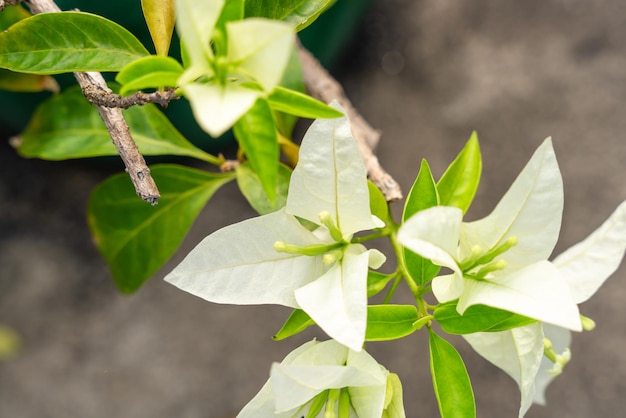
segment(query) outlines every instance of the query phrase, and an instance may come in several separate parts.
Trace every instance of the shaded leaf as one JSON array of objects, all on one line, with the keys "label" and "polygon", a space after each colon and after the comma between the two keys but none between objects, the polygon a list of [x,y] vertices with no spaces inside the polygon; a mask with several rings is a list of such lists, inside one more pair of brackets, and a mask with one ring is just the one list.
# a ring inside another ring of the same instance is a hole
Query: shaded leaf
[{"label": "shaded leaf", "polygon": [[466,213],[474,197],[479,184],[482,168],[482,160],[476,132],[473,132],[470,138],[464,148],[446,170],[437,184],[437,188],[440,199],[440,204],[446,206],[453,206],[462,209],[463,213]]},{"label": "shaded leaf", "polygon": [[476,410],[473,392],[470,380],[466,369],[462,359],[454,347],[448,342],[436,334],[429,327],[430,364],[434,389],[439,406],[440,413],[442,418],[461,418],[476,417]]},{"label": "shaded leaf", "polygon": [[278,182],[279,152],[278,140],[276,128],[271,110],[266,100],[258,99],[251,109],[234,125],[233,131],[240,145],[244,151],[252,167],[259,177],[262,186],[270,202],[275,202],[277,186]]},{"label": "shaded leaf", "polygon": [[22,7],[6,7],[0,14],[0,31],[3,31],[19,21],[32,16],[27,10]]},{"label": "shaded leaf", "polygon": [[530,318],[503,310],[483,305],[476,305],[469,307],[461,316],[456,309],[456,301],[441,304],[436,308],[433,314],[435,319],[446,333],[453,334],[468,334],[485,331],[492,332],[497,332],[530,324],[538,321]]},{"label": "shaded leaf", "polygon": [[285,165],[279,163],[278,175],[278,179],[276,187],[276,197],[273,203],[271,202],[264,191],[259,177],[251,167],[250,163],[245,163],[240,165],[236,168],[237,182],[240,190],[246,199],[255,211],[261,215],[273,212],[285,206],[286,202],[289,185],[289,181],[292,171]]},{"label": "shaded leaf", "polygon": [[414,305],[387,305],[376,305],[368,306],[367,326],[365,340],[368,341],[385,341],[399,339],[411,334],[417,329],[412,325],[419,319],[417,309]]},{"label": "shaded leaf", "polygon": [[[45,101],[38,107],[25,130],[20,136],[18,151],[22,156],[54,160],[117,155],[107,130],[96,109],[83,96],[79,87],[75,86]],[[140,151],[145,155],[179,155],[192,157],[212,163],[219,163],[217,158],[195,147],[182,136],[155,105],[150,104],[142,107],[135,106],[124,111],[124,115]]]},{"label": "shaded leaf", "polygon": [[315,325],[315,321],[312,320],[308,314],[301,309],[294,309],[294,310],[278,332],[272,338],[277,341],[282,340],[299,333],[310,326]]},{"label": "shaded leaf", "polygon": [[71,72],[100,71],[118,71],[129,63],[148,54],[148,52],[134,35],[119,25],[100,16],[79,12],[65,12],[63,13],[43,13],[21,20],[0,34],[0,68],[5,68],[13,71],[36,74],[55,74]]},{"label": "shaded leaf", "polygon": [[152,39],[156,50],[157,55],[163,56],[167,56],[169,49],[175,24],[175,13],[174,0],[141,0],[141,4],[144,16]]},{"label": "shaded leaf", "polygon": [[[416,213],[422,210],[439,205],[439,197],[435,183],[429,166],[425,158],[421,163],[420,171],[407,197],[403,211],[402,219],[403,223]],[[403,247],[403,258],[406,269],[412,280],[418,285],[423,285],[435,277],[440,272],[440,267],[434,264],[429,260]]]},{"label": "shaded leaf", "polygon": [[389,209],[388,204],[385,198],[380,189],[369,180],[368,181],[368,187],[370,199],[370,207],[371,213],[377,217],[381,220],[386,224],[390,223],[389,213]]},{"label": "shaded leaf", "polygon": [[11,70],[0,69],[0,89],[3,90],[15,92],[38,92],[48,90],[56,93],[60,90],[59,85],[53,77],[46,75],[27,74],[10,71]]},{"label": "shaded leaf", "polygon": [[163,57],[151,55],[132,62],[123,68],[117,75],[115,80],[122,85],[120,92],[123,96],[134,91],[148,88],[169,87],[173,87],[177,86],[178,79],[182,74],[184,70],[181,64],[171,57]]},{"label": "shaded leaf", "polygon": [[110,267],[114,279],[120,291],[128,293],[134,292],[164,264],[177,249],[200,211],[211,197],[221,186],[234,178],[234,174],[215,174],[176,165],[164,164],[151,167],[151,174],[159,186],[161,197],[157,206],[149,206],[136,197],[134,189],[126,174],[115,175],[102,183],[93,190],[88,207],[88,220],[93,235],[100,250]]},{"label": "shaded leaf", "polygon": [[254,16],[286,21],[293,24],[298,32],[312,23],[327,9],[334,4],[336,0],[279,0],[270,2],[262,0],[246,0],[246,16],[250,18]]}]

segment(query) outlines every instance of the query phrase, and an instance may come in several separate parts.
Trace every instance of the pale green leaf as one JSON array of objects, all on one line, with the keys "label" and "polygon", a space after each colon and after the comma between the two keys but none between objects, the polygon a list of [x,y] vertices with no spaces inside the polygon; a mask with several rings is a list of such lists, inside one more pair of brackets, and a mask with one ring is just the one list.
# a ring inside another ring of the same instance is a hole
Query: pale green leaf
[{"label": "pale green leaf", "polygon": [[[82,95],[80,88],[76,86],[50,98],[38,107],[25,130],[20,136],[18,151],[22,156],[54,160],[117,155],[117,151],[112,143],[108,132],[96,109]],[[155,105],[150,104],[142,107],[133,107],[123,111],[125,117],[134,139],[143,155],[176,155],[187,156],[217,164],[217,158],[195,147],[182,136]]]},{"label": "pale green leaf", "polygon": [[[275,251],[273,246],[276,241],[282,241],[293,245],[304,246],[320,243],[311,232],[301,226],[295,218],[281,210],[270,214],[246,220],[223,228],[210,235],[197,245],[177,267],[166,276],[165,280],[186,291],[211,302],[237,304],[278,304],[298,308],[293,291],[322,275],[328,268],[319,257],[289,254]],[[292,274],[295,270],[300,274]]]},{"label": "pale green leaf", "polygon": [[282,340],[299,333],[310,326],[315,325],[315,321],[312,320],[308,314],[301,309],[295,309],[286,321],[281,328],[273,337],[274,340],[278,341]]},{"label": "pale green leaf", "polygon": [[175,24],[175,0],[141,0],[141,4],[144,16],[158,56],[167,56],[169,50],[171,39]]},{"label": "pale green leaf", "polygon": [[295,36],[291,25],[280,22],[257,18],[251,18],[227,23],[228,43],[228,60],[237,66],[237,72],[245,74],[261,84],[266,92],[271,92],[280,81],[289,59],[291,51],[295,44]]},{"label": "pale green leaf", "polygon": [[160,189],[161,197],[157,206],[149,206],[137,198],[133,187],[126,174],[120,174],[110,178],[95,188],[89,200],[88,213],[89,224],[98,247],[109,264],[114,279],[119,289],[124,292],[134,292],[161,267],[175,252],[200,211],[215,192],[224,184],[235,177],[231,174],[214,174],[180,166],[167,164],[151,166],[151,173]]},{"label": "pale green leaf", "polygon": [[622,202],[619,206],[604,223],[584,240],[570,248],[556,258],[554,262],[567,283],[575,303],[581,303],[589,299],[612,273],[618,268],[623,258],[626,247],[626,202]]},{"label": "pale green leaf", "polygon": [[470,138],[464,148],[450,165],[437,184],[440,204],[446,206],[453,206],[462,209],[463,213],[466,213],[474,197],[479,184],[482,168],[482,160],[476,132],[473,132]]},{"label": "pale green leaf", "polygon": [[319,214],[324,211],[328,211],[345,237],[359,231],[382,227],[380,221],[373,219],[371,215],[365,166],[351,132],[350,125],[346,117],[334,119],[321,119],[313,122],[302,141],[299,162],[292,174],[287,205],[287,212],[319,224]]},{"label": "pale green leaf", "polygon": [[314,119],[321,118],[334,118],[343,116],[343,113],[305,94],[279,86],[276,86],[268,98],[269,103],[273,110],[279,111],[304,118]]},{"label": "pale green leaf", "polygon": [[260,181],[263,190],[267,196],[270,204],[275,204],[278,184],[279,158],[280,151],[278,141],[278,135],[271,110],[266,100],[258,99],[249,111],[238,120],[233,129],[235,136]]},{"label": "pale green leaf", "polygon": [[367,280],[367,294],[368,298],[373,296],[377,294],[384,289],[388,282],[397,276],[394,274],[385,274],[370,270],[369,269]]},{"label": "pale green leaf", "polygon": [[115,80],[122,85],[120,93],[124,95],[134,91],[148,88],[169,87],[176,87],[179,78],[184,71],[182,65],[172,58],[152,55],[132,62],[123,68],[117,75]]},{"label": "pale green leaf", "polygon": [[371,213],[387,225],[390,225],[392,221],[389,215],[389,207],[388,203],[386,199],[379,188],[370,181],[368,179],[368,188],[370,199],[370,209]]},{"label": "pale green leaf", "polygon": [[417,309],[414,305],[374,305],[368,306],[366,341],[385,341],[399,339],[407,336],[416,331],[416,328],[412,325],[419,319]]},{"label": "pale green leaf", "polygon": [[486,331],[493,332],[501,331],[527,325],[538,321],[503,310],[482,305],[474,305],[470,307],[461,315],[457,311],[456,302],[448,302],[437,306],[433,313],[434,318],[440,325],[445,332],[449,334],[467,334]]},{"label": "pale green leaf", "polygon": [[21,20],[0,34],[0,68],[5,68],[13,71],[36,74],[55,74],[71,72],[100,71],[118,71],[128,63],[149,54],[136,37],[119,25],[100,16],[79,12],[65,12],[63,13],[43,13]]},{"label": "pale green leaf", "polygon": [[454,347],[448,342],[429,329],[430,364],[434,390],[439,406],[440,413],[442,418],[469,418],[476,417],[476,409],[472,387],[468,374],[462,359]]},{"label": "pale green leaf", "polygon": [[262,215],[267,214],[278,210],[285,206],[286,202],[289,185],[289,181],[292,170],[283,164],[279,164],[278,175],[278,180],[276,188],[276,196],[273,204],[269,199],[263,190],[261,182],[258,175],[252,169],[249,163],[244,163],[236,167],[237,182],[240,190],[248,202],[256,212]]},{"label": "pale green leaf", "polygon": [[260,95],[260,92],[232,84],[227,84],[224,86],[194,83],[183,86],[183,90],[185,97],[189,100],[195,119],[203,130],[215,138],[219,137],[232,127],[254,104]]}]

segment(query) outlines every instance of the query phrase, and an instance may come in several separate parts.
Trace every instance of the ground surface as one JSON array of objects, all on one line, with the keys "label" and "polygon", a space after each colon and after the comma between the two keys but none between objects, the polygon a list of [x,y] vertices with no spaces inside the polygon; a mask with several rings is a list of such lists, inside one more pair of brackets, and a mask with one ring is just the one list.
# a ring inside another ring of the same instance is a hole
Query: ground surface
[{"label": "ground surface", "polygon": [[[557,252],[582,239],[601,223],[626,196],[626,150],[624,135],[626,124],[626,15],[623,1],[542,0],[460,1],[389,0],[378,2],[366,19],[338,75],[358,108],[384,134],[378,153],[381,161],[408,191],[422,157],[428,159],[437,177],[473,131],[478,130],[485,161],[483,179],[471,217],[478,218],[488,213],[542,140],[552,135],[565,182],[566,213]],[[233,417],[265,381],[271,361],[279,360],[297,344],[322,333],[312,332],[281,344],[269,339],[289,313],[281,307],[237,307],[212,305],[181,292],[160,280],[167,268],[130,298],[117,293],[91,241],[83,215],[90,188],[118,168],[107,164],[87,162],[68,164],[20,160],[3,140],[0,150],[0,322],[15,328],[24,339],[20,356],[0,364],[0,417],[104,417]],[[574,336],[572,363],[548,391],[548,408],[533,406],[527,417],[618,417],[626,407],[626,310],[626,269],[622,268],[582,310],[599,323],[595,332]],[[408,417],[437,417],[428,370],[427,344],[423,334],[400,341],[370,346],[375,358],[402,377]],[[513,382],[458,341],[473,379],[480,417],[515,417],[520,398]],[[224,225],[253,215],[232,186],[219,192],[184,243],[187,250],[207,234]],[[169,267],[184,256],[181,251]]]}]

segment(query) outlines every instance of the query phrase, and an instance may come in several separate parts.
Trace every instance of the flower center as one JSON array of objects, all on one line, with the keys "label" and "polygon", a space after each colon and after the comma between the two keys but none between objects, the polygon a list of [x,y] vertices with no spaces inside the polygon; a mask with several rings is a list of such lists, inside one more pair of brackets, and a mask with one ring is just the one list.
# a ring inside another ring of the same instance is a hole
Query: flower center
[{"label": "flower center", "polygon": [[484,279],[488,273],[505,269],[507,265],[505,260],[501,259],[493,261],[494,259],[507,251],[519,243],[517,237],[511,236],[498,245],[486,251],[481,247],[477,245],[472,247],[471,255],[460,263],[460,267],[464,274],[471,278]]}]

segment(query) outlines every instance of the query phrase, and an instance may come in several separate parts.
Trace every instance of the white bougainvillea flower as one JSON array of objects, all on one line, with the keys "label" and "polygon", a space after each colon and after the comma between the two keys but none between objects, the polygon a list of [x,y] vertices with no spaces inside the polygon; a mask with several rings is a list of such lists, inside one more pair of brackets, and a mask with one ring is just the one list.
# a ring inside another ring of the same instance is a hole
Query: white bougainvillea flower
[{"label": "white bougainvillea flower", "polygon": [[461,210],[453,207],[434,207],[418,212],[399,229],[398,240],[407,248],[439,265],[450,268],[454,273],[434,278],[432,285],[433,291],[440,303],[458,299],[457,311],[461,314],[470,306],[480,304],[502,309],[573,330],[582,330],[577,307],[572,298],[567,284],[555,265],[547,261],[557,241],[560,228],[563,205],[562,181],[550,138],[537,149],[529,162],[490,215],[478,221],[463,223]]},{"label": "white bougainvillea flower", "polygon": [[[554,377],[560,373],[564,365],[569,361],[571,334],[568,329],[548,324],[538,323],[519,328],[495,333],[478,333],[464,336],[479,354],[511,376],[519,384],[521,395],[520,418],[524,415],[533,402],[545,405],[545,390]],[[626,202],[623,202],[603,224],[584,240],[570,248],[555,258],[553,263],[565,281],[575,303],[579,304],[589,299],[619,266],[626,250]]]},{"label": "white bougainvillea flower", "polygon": [[[275,363],[271,369],[270,378],[255,397],[239,413],[238,418],[262,418],[308,416],[311,407],[319,411],[316,417],[337,416],[337,410],[342,402],[339,398],[346,397],[344,405],[350,412],[350,417],[367,418],[379,418],[383,416],[391,418],[404,418],[405,414],[402,402],[402,389],[397,375],[390,373],[380,365],[365,351],[354,351],[332,340],[323,342],[311,341],[293,351],[280,363]],[[324,415],[333,410],[335,415]]]},{"label": "white bougainvillea flower", "polygon": [[[225,23],[225,39],[216,39],[215,27],[224,5],[224,0],[199,1],[191,0],[176,0],[177,23],[176,27],[189,55],[190,64],[178,83],[184,95],[190,102],[194,117],[205,131],[216,138],[232,127],[237,120],[252,107],[256,99],[271,92],[280,81],[289,59],[295,40],[294,27],[287,23],[263,18],[251,18]],[[255,82],[253,87],[247,82]]]},{"label": "white bougainvillea flower", "polygon": [[[348,120],[344,118],[314,121],[301,143],[299,162],[291,177],[286,207],[282,210],[225,227],[205,238],[165,279],[182,289],[212,302],[236,304],[278,304],[302,309],[331,337],[354,350],[360,350],[364,341],[367,315],[367,267],[378,268],[386,259],[378,250],[368,250],[360,244],[350,244],[353,234],[359,231],[383,227],[384,223],[371,214],[365,167],[351,132]],[[297,217],[319,225],[313,232],[301,225]]]}]

